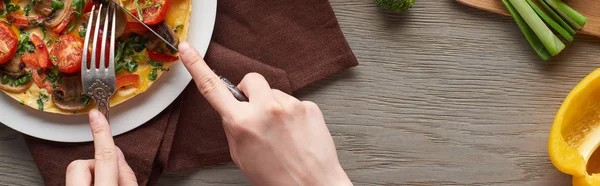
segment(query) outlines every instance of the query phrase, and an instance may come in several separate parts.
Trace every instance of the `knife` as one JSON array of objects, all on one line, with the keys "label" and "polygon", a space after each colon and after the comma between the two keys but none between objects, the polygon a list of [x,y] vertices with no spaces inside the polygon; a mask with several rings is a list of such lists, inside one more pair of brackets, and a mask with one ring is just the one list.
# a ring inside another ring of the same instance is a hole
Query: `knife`
[{"label": "knife", "polygon": [[[135,16],[127,9],[117,2],[117,0],[110,0],[126,13],[147,29],[166,44],[173,51],[178,51],[177,47],[174,46],[161,36]],[[229,80],[222,76],[219,76],[220,80],[225,84],[227,88],[233,95],[238,101],[247,102],[250,100],[244,95],[242,91],[237,88],[238,87],[229,81]]]},{"label": "knife", "polygon": [[117,0],[112,0],[113,3],[117,5],[121,9],[135,20],[146,28],[157,37],[161,40],[173,51],[178,51],[177,47],[174,46],[169,42],[157,33],[147,25],[140,20],[140,19],[135,16],[127,9],[117,2]]}]

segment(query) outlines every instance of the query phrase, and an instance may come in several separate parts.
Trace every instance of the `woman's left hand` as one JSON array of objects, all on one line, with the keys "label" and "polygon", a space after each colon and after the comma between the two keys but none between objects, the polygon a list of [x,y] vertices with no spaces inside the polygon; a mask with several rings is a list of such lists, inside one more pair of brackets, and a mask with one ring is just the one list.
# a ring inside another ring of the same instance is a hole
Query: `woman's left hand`
[{"label": "woman's left hand", "polygon": [[109,125],[105,117],[98,110],[93,110],[89,112],[90,125],[94,140],[95,159],[85,160],[75,160],[68,165],[66,172],[66,186],[73,186],[92,185],[97,186],[136,186],[138,185],[135,174],[131,168],[127,163],[122,152],[114,143]]}]

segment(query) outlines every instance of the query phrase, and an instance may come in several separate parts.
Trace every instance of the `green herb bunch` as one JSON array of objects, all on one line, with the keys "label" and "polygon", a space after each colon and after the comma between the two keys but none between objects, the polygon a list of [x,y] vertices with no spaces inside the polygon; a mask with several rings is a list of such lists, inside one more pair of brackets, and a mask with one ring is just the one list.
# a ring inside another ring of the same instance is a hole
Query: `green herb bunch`
[{"label": "green herb bunch", "polygon": [[374,3],[378,6],[384,9],[391,10],[400,13],[405,11],[412,7],[415,2],[415,0],[374,0]]},{"label": "green herb bunch", "polygon": [[[510,13],[527,40],[542,60],[548,60],[560,53],[566,46],[563,42],[572,42],[577,30],[582,28],[587,21],[587,18],[576,11],[560,0],[536,0],[544,9],[540,8],[533,0],[502,0],[507,9]],[[562,36],[562,40],[555,34],[556,33]]]}]

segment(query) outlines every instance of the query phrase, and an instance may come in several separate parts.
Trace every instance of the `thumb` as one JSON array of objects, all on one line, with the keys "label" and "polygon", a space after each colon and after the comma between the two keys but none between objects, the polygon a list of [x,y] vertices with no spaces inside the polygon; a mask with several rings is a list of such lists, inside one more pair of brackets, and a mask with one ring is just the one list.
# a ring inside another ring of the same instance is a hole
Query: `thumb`
[{"label": "thumb", "polygon": [[138,185],[137,180],[135,174],[132,169],[128,164],[123,153],[119,147],[116,147],[118,155],[119,169],[119,177],[118,182],[119,186],[136,186]]}]

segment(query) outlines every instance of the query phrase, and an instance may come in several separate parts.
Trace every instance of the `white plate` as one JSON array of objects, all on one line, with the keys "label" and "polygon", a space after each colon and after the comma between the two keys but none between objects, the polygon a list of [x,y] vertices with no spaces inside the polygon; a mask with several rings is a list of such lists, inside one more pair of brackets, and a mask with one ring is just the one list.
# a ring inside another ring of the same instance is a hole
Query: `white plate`
[{"label": "white plate", "polygon": [[[20,105],[17,101],[0,92],[0,106],[0,122],[11,128],[31,136],[52,141],[67,142],[85,142],[93,140],[90,130],[87,116],[66,116],[42,112]],[[111,126],[112,134],[116,136],[136,128],[145,123],[157,115],[173,102],[185,88],[192,78],[180,61],[171,66],[171,70],[159,78],[148,91],[133,98],[111,109]],[[212,35],[216,14],[217,0],[192,0],[192,12],[187,40],[198,49],[203,56],[206,52]]]}]

